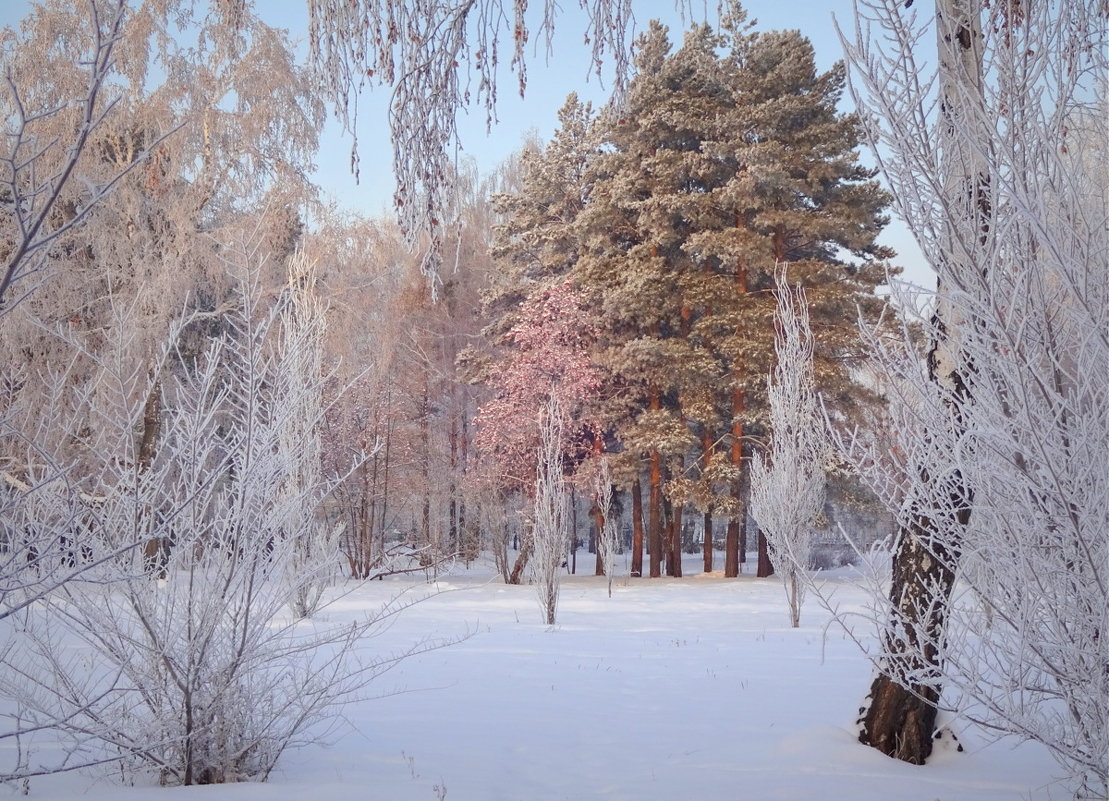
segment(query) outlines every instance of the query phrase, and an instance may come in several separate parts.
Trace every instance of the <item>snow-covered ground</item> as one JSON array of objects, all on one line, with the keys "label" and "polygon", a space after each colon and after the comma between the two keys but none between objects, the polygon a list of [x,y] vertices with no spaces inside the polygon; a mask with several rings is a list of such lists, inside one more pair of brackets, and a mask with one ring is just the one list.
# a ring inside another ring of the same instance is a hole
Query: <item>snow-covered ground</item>
[{"label": "snow-covered ground", "polygon": [[[456,569],[436,582],[440,592],[413,606],[367,646],[379,650],[400,649],[423,637],[464,638],[458,643],[406,659],[370,688],[378,697],[347,706],[347,728],[331,733],[331,743],[287,753],[268,783],[195,788],[119,787],[113,778],[72,774],[33,780],[32,799],[147,799],[375,801],[512,801],[782,799],[862,801],[1059,801],[1071,795],[1052,780],[1053,763],[1042,746],[1011,741],[990,744],[979,731],[959,730],[964,752],[942,749],[927,767],[912,767],[857,744],[851,726],[871,675],[866,661],[838,628],[825,628],[829,616],[810,597],[802,611],[802,628],[791,630],[779,580],[700,575],[700,556],[689,557],[687,579],[618,580],[609,599],[604,579],[577,575],[563,580],[558,626],[543,626],[533,586],[504,586],[488,568]],[[333,621],[374,609],[423,577],[362,584],[327,612]],[[863,594],[843,572],[831,574],[842,603],[862,606]]]}]

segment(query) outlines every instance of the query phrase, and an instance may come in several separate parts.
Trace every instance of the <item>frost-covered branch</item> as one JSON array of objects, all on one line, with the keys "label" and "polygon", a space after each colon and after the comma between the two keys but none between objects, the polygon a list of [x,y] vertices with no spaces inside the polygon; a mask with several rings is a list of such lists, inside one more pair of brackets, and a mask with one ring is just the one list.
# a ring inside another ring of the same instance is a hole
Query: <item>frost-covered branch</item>
[{"label": "frost-covered branch", "polygon": [[[146,161],[146,156],[178,130],[179,124],[149,143],[142,154],[95,184],[84,178],[86,195],[71,208],[61,209],[62,196],[82,177],[79,165],[88,158],[86,151],[93,134],[104,128],[120,98],[107,96],[107,84],[115,68],[115,48],[120,39],[129,0],[87,0],[92,43],[86,62],[87,80],[83,95],[41,107],[28,104],[27,88],[9,66],[4,75],[4,90],[0,103],[7,122],[4,145],[0,153],[0,211],[11,238],[4,251],[0,285],[0,315],[14,307],[14,286],[43,270],[45,255],[63,236],[83,223],[91,210],[114,190],[125,177]],[[53,123],[76,115],[72,133],[58,134]]]},{"label": "frost-covered branch", "polygon": [[607,456],[601,454],[594,478],[593,489],[600,517],[600,528],[597,533],[596,546],[599,560],[607,580],[608,593],[611,598],[615,567],[615,559],[618,543],[618,522],[614,517],[614,502],[613,483]]},{"label": "frost-covered branch", "polygon": [[[309,0],[310,40],[318,81],[346,128],[355,131],[358,95],[366,85],[388,87],[391,91],[389,118],[393,142],[393,163],[397,184],[395,203],[403,227],[413,243],[424,233],[432,240],[422,267],[436,285],[451,198],[458,140],[456,112],[473,102],[484,109],[488,125],[495,123],[499,69],[506,58],[516,74],[518,90],[523,94],[527,81],[527,48],[531,38],[525,0],[416,0],[400,3],[383,0]],[[592,68],[599,74],[605,60],[612,62],[615,90],[620,92],[628,74],[633,17],[631,0],[578,0],[588,19],[584,40],[590,49]],[[556,0],[543,0],[540,28],[549,52],[560,5]],[[357,174],[357,141],[352,152],[352,167]]]},{"label": "frost-covered branch", "polygon": [[793,627],[799,627],[800,610],[804,597],[815,520],[823,508],[825,493],[825,444],[822,420],[818,412],[813,373],[813,342],[805,292],[801,287],[790,288],[785,269],[776,274],[776,343],[777,365],[767,385],[771,439],[767,453],[753,460],[751,470],[751,512],[766,536],[775,570],[783,577]]},{"label": "frost-covered branch", "polygon": [[[949,599],[939,586],[922,586],[912,599],[880,597],[881,651],[873,655],[878,668],[929,702],[953,709],[991,729],[1036,740],[1051,750],[1079,796],[1104,797],[1109,790],[1109,711],[1104,702],[1109,686],[1104,637],[1109,627],[1109,539],[1109,477],[1103,465],[1109,434],[1109,281],[1104,266],[1109,249],[1109,228],[1104,197],[1109,136],[1104,91],[1107,70],[1104,5],[1093,0],[1059,0],[1036,4],[954,4],[972,14],[959,36],[939,37],[942,80],[923,61],[921,39],[931,30],[931,18],[892,1],[864,3],[850,56],[855,100],[898,207],[939,275],[939,297],[919,323],[929,341],[944,345],[928,354],[869,338],[890,399],[889,442],[850,439],[842,443],[869,484],[898,518],[910,561],[948,571],[961,581]],[[971,44],[980,72],[962,70],[949,52],[957,42]],[[959,383],[937,381],[956,364]],[[963,181],[953,180],[952,159],[963,164]],[[894,587],[903,578],[894,562]]]}]

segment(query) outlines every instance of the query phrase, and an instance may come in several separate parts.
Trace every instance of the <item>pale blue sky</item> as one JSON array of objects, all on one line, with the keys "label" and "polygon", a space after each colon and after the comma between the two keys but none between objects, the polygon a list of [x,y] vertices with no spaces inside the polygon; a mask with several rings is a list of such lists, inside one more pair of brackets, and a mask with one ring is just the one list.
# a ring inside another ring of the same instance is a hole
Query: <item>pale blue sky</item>
[{"label": "pale blue sky", "polygon": [[[555,127],[557,110],[571,90],[600,106],[609,96],[608,70],[604,86],[590,70],[589,48],[582,43],[586,22],[576,0],[561,0],[565,12],[559,17],[553,52],[548,61],[542,40],[532,47],[527,95],[521,100],[516,90],[516,78],[507,69],[508,57],[502,58],[498,108],[499,123],[487,135],[483,108],[460,112],[459,128],[465,155],[473,156],[482,172],[489,170],[520,145],[525,134],[532,129],[547,139]],[[356,184],[350,172],[350,139],[331,121],[324,134],[318,160],[317,180],[341,205],[372,215],[388,214],[393,188],[391,169],[392,158],[386,122],[387,89],[368,92],[360,99],[359,143],[361,156],[361,182]],[[813,41],[818,67],[825,70],[843,55],[833,23],[833,14],[848,31],[852,28],[852,0],[817,0],[809,3],[784,0],[749,0],[744,5],[761,30],[796,28]],[[935,283],[908,231],[895,219],[882,238],[900,253],[897,262],[906,268],[906,279],[928,287]],[[256,7],[267,23],[288,29],[295,40],[307,35],[307,0],[256,0]],[[650,18],[658,17],[670,26],[672,41],[680,43],[684,23],[672,0],[633,0],[637,29],[642,29]],[[30,6],[29,0],[0,0],[0,25],[17,23]],[[716,0],[691,0],[697,14],[715,19]],[[538,18],[531,25],[534,39],[538,39]],[[531,2],[537,13],[543,2]]]}]

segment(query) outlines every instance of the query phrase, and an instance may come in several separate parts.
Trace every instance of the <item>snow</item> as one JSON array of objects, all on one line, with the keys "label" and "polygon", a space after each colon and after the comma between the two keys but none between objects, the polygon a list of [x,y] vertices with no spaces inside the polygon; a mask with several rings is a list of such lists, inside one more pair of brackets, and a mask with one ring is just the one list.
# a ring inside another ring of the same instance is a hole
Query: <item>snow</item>
[{"label": "snow", "polygon": [[[296,799],[418,801],[493,801],[585,799],[843,799],[847,801],[1057,801],[1071,795],[1052,779],[1054,764],[1042,746],[1008,740],[991,744],[979,730],[958,730],[963,753],[943,744],[925,768],[893,761],[857,743],[851,726],[871,675],[866,660],[812,599],[802,609],[800,629],[791,629],[780,580],[698,575],[701,556],[689,556],[684,579],[617,579],[610,599],[603,577],[564,577],[557,626],[543,626],[534,586],[504,586],[488,567],[458,568],[428,587],[421,577],[362,583],[326,612],[335,621],[374,610],[401,591],[432,592],[365,646],[378,652],[402,649],[424,637],[462,639],[454,644],[408,658],[374,684],[371,697],[344,708],[345,724],[329,735],[330,742],[287,753],[268,783],[195,788],[119,787],[112,777],[71,774],[31,780],[31,798],[135,801],[152,797],[212,801],[290,801]],[[842,604],[861,608],[866,598],[847,569],[828,574]]]}]

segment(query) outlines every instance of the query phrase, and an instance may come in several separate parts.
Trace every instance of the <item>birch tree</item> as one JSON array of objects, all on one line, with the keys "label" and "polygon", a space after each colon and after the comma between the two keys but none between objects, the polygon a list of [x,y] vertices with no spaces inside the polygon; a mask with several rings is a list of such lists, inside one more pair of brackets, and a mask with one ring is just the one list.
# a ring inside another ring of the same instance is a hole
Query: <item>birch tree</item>
[{"label": "birch tree", "polygon": [[607,456],[603,455],[596,460],[600,463],[595,466],[594,486],[593,490],[598,513],[598,528],[596,545],[598,558],[607,580],[608,594],[611,598],[615,569],[615,558],[618,546],[618,522],[615,516],[613,481]]},{"label": "birch tree", "polygon": [[[937,706],[953,707],[990,728],[1041,741],[1054,755],[1079,796],[1105,797],[1108,729],[1104,636],[1109,620],[1106,571],[1109,488],[1103,465],[1109,433],[1104,412],[1109,358],[1105,257],[1109,253],[1104,196],[1107,131],[1105,122],[1106,18],[1102,4],[1080,0],[980,5],[970,0],[943,0],[932,13],[891,2],[865,3],[849,48],[856,100],[900,212],[938,273],[938,294],[921,321],[931,342],[926,352],[898,353],[872,339],[892,391],[894,451],[856,447],[856,461],[900,522],[874,684],[863,710],[861,740],[907,761],[922,762],[930,752]],[[938,65],[925,66],[931,48],[920,43],[932,27],[938,43]],[[957,596],[957,579],[976,590],[971,597]]]},{"label": "birch tree", "polygon": [[798,627],[805,590],[815,518],[822,511],[825,496],[823,420],[818,413],[812,366],[813,337],[810,331],[806,297],[803,289],[790,287],[784,269],[776,277],[777,310],[775,316],[777,365],[767,387],[771,441],[766,454],[751,461],[751,504],[753,516],[765,533],[776,572],[781,575],[785,586],[792,627]]},{"label": "birch tree", "polygon": [[[281,344],[280,307],[263,303],[255,254],[228,247],[242,258],[231,267],[245,268],[239,303],[224,332],[184,374],[158,376],[175,411],[166,418],[159,455],[146,470],[135,469],[133,429],[142,409],[141,393],[126,391],[127,380],[148,380],[145,372],[114,374],[121,361],[101,361],[101,382],[119,395],[116,405],[100,404],[102,442],[70,480],[80,480],[89,499],[73,557],[92,566],[24,608],[15,642],[3,651],[0,690],[17,705],[14,729],[3,734],[35,749],[35,732],[48,732],[61,743],[61,761],[50,762],[51,749],[4,770],[7,779],[105,761],[118,761],[125,772],[151,771],[164,782],[184,785],[265,779],[285,749],[311,740],[310,730],[333,719],[336,707],[394,661],[393,655],[365,656],[356,650],[359,640],[398,608],[394,605],[353,624],[306,623],[287,613],[291,597],[317,603],[322,560],[338,558],[330,551],[305,554],[302,543],[314,537],[323,489],[311,481],[289,481],[312,472],[298,461],[313,458],[312,427],[305,424],[305,395],[321,389],[323,376],[302,371],[294,392],[283,377],[291,363],[312,362],[313,337],[294,337]],[[173,541],[162,580],[149,572],[139,549],[119,550],[118,543],[134,543],[151,533]],[[30,505],[21,517],[29,524],[63,530],[72,520],[41,515],[41,506]],[[117,335],[134,335],[122,324]]]},{"label": "birch tree", "polygon": [[536,460],[536,472],[531,537],[534,553],[531,564],[541,609],[547,626],[556,622],[561,572],[565,563],[570,540],[566,526],[568,506],[564,473],[565,425],[557,396],[551,396],[540,410],[539,429],[539,448]]},{"label": "birch tree", "polygon": [[[458,3],[430,0],[399,4],[380,0],[312,0],[309,4],[311,55],[321,91],[333,103],[340,121],[353,133],[357,117],[357,96],[367,85],[391,90],[389,120],[393,144],[393,167],[397,182],[395,204],[401,224],[414,246],[423,234],[431,236],[421,264],[436,288],[454,183],[453,158],[459,145],[456,120],[457,110],[473,102],[484,110],[488,126],[493,124],[499,87],[499,66],[507,59],[521,95],[527,84],[527,48],[531,39],[526,0],[468,0]],[[606,59],[612,61],[615,89],[620,92],[627,72],[633,15],[631,0],[588,0],[582,3],[588,21],[584,37],[590,47],[591,63],[599,73]],[[550,55],[554,28],[561,9],[557,0],[543,0],[540,29]],[[352,168],[358,172],[357,140],[352,150]]]},{"label": "birch tree", "polygon": [[287,564],[291,608],[296,617],[308,617],[318,609],[325,591],[338,575],[339,542],[343,524],[328,523],[318,512],[327,486],[323,477],[322,432],[324,410],[322,349],[325,323],[324,306],[316,291],[316,269],[303,250],[299,248],[287,261],[288,282],[280,300],[280,347],[276,374],[280,383],[278,390],[290,407],[277,436],[277,454],[288,466],[277,500],[284,523],[278,536],[287,540],[291,556]]},{"label": "birch tree", "polygon": [[[31,293],[30,287],[18,286],[35,276],[42,281],[50,248],[71,230],[81,225],[90,210],[107,196],[172,130],[162,134],[132,162],[105,176],[102,183],[90,185],[84,182],[80,165],[87,160],[86,149],[114,120],[119,98],[107,85],[116,68],[116,48],[121,38],[128,0],[108,2],[89,0],[85,8],[87,29],[91,34],[86,43],[66,55],[78,77],[60,92],[35,92],[35,81],[17,59],[19,43],[14,31],[5,30],[0,39],[6,62],[0,105],[6,125],[4,141],[0,149],[0,196],[3,200],[5,243],[0,281],[0,314]],[[77,202],[65,203],[76,185],[84,183],[84,194]],[[69,136],[57,134],[58,123],[72,132]]]}]

